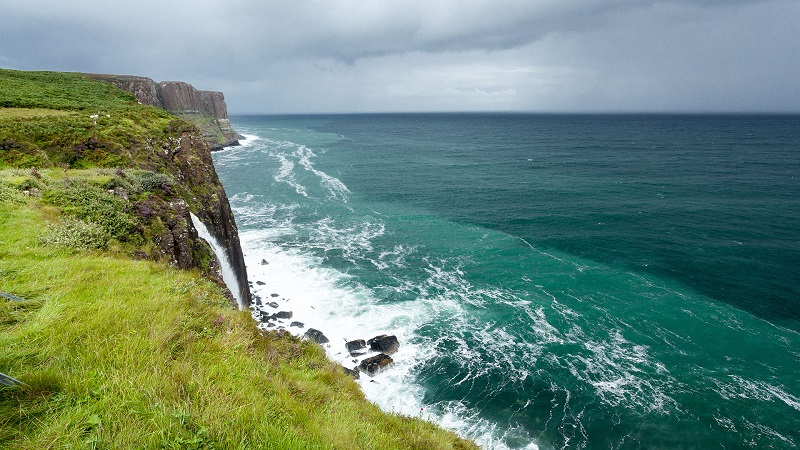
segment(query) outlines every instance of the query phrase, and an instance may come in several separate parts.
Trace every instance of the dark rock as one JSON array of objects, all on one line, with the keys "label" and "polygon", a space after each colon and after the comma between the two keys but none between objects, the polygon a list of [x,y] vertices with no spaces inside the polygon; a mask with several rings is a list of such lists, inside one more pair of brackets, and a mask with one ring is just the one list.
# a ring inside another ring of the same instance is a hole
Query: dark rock
[{"label": "dark rock", "polygon": [[394,362],[392,358],[386,354],[381,353],[372,357],[366,358],[359,363],[359,369],[370,376],[374,376],[390,367],[394,365]]},{"label": "dark rock", "polygon": [[263,265],[268,265],[269,263],[264,259],[262,259],[260,264]]},{"label": "dark rock", "polygon": [[360,352],[358,351],[366,348],[366,342],[362,339],[346,342],[346,348],[351,356],[358,356],[364,354],[364,352]]},{"label": "dark rock", "polygon": [[293,327],[304,328],[304,323],[296,321],[292,322],[291,321],[290,327]]},{"label": "dark rock", "polygon": [[272,292],[271,297],[279,297],[279,294],[275,293],[273,293]]},{"label": "dark rock", "polygon": [[355,379],[359,379],[360,375],[359,371],[356,369],[348,369],[347,367],[341,366],[344,371],[346,374],[351,376]]},{"label": "dark rock", "polygon": [[265,303],[269,306],[273,308],[278,308],[279,306],[280,305],[276,302],[268,302],[270,303]]},{"label": "dark rock", "polygon": [[321,344],[329,343],[329,339],[320,331],[312,328],[310,328],[303,334],[308,338],[314,342]]},{"label": "dark rock", "polygon": [[368,340],[367,342],[370,346],[371,350],[382,352],[390,355],[396,353],[399,347],[399,343],[395,335],[380,335]]},{"label": "dark rock", "polygon": [[281,311],[274,314],[272,314],[271,319],[290,319],[294,316],[292,311]]},{"label": "dark rock", "polygon": [[258,280],[260,281],[256,281],[256,284],[261,286],[266,285],[266,283],[262,281]]}]

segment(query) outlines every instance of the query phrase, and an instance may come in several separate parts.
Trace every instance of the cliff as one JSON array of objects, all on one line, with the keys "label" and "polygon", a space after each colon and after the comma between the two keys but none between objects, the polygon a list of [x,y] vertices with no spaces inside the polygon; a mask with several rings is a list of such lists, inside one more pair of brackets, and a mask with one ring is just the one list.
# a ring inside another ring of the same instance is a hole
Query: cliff
[{"label": "cliff", "polygon": [[0,104],[6,107],[7,115],[0,109],[0,168],[64,169],[63,182],[27,176],[21,182],[73,217],[100,229],[124,251],[137,259],[160,260],[182,269],[200,269],[215,278],[224,286],[219,264],[209,246],[200,240],[189,213],[196,214],[225,249],[237,278],[239,306],[248,307],[250,299],[246,270],[236,224],[224,189],[216,173],[211,156],[211,146],[199,126],[159,109],[166,102],[172,108],[195,107],[194,114],[228,120],[222,93],[203,93],[184,83],[166,83],[164,89],[145,77],[98,75],[88,78],[80,74],[0,70]]},{"label": "cliff", "polygon": [[226,103],[222,92],[197,90],[193,85],[184,82],[168,81],[158,83],[147,77],[124,75],[94,74],[85,74],[92,78],[111,83],[117,87],[133,94],[139,103],[161,108],[196,125],[200,129],[213,151],[224,147],[238,144],[238,140],[243,138],[232,127],[228,118]]}]

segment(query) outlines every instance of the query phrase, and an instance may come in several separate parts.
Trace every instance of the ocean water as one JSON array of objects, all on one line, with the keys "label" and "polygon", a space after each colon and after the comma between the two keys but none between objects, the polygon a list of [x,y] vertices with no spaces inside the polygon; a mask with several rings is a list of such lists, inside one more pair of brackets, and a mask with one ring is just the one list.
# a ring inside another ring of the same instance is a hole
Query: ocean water
[{"label": "ocean water", "polygon": [[329,336],[328,356],[350,368],[358,361],[345,353],[344,341],[386,333],[397,335],[401,344],[394,367],[371,379],[365,376],[359,381],[367,397],[385,409],[434,421],[490,449],[613,448],[797,448],[800,444],[800,116],[714,116],[451,114],[268,116],[232,117],[234,127],[249,138],[243,145],[214,153],[214,161],[236,215],[253,290],[264,302],[277,301],[278,309],[262,304],[264,311],[291,310],[304,327],[286,327],[299,335],[312,326]]}]

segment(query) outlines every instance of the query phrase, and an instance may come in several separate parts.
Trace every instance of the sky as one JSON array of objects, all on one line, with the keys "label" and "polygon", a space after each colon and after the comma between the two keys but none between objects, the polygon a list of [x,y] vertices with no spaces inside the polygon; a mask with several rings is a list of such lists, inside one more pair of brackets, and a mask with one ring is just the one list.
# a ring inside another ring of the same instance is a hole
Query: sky
[{"label": "sky", "polygon": [[148,0],[126,1],[3,0],[0,6],[0,67],[21,70],[49,70],[142,75],[158,81],[187,81],[199,89],[224,91],[230,114],[467,111],[604,112],[800,112],[800,1],[796,0],[232,0]]}]

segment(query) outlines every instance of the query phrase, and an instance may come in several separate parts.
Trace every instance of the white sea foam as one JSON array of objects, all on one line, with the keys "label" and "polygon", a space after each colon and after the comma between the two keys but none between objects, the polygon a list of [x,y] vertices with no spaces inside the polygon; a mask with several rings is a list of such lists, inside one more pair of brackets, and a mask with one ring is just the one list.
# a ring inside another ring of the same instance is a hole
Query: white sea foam
[{"label": "white sea foam", "polygon": [[329,175],[322,171],[315,169],[311,160],[315,155],[308,147],[300,145],[294,153],[298,158],[300,164],[307,170],[311,172],[320,178],[321,186],[329,192],[329,197],[347,203],[350,192],[346,185],[336,178]]},{"label": "white sea foam", "polygon": [[[497,425],[481,418],[458,402],[442,403],[430,409],[423,401],[424,389],[413,382],[414,369],[434,356],[435,342],[427,342],[416,335],[416,329],[437,317],[447,317],[463,322],[463,329],[479,328],[478,337],[493,349],[493,354],[511,353],[527,346],[529,353],[541,350],[510,335],[503,329],[486,325],[481,329],[474,318],[464,313],[461,303],[462,295],[437,295],[425,302],[423,298],[400,307],[394,304],[382,302],[370,291],[342,272],[322,267],[319,259],[300,249],[281,247],[273,243],[276,231],[263,229],[243,232],[240,237],[250,278],[265,285],[254,284],[252,291],[266,302],[276,301],[280,307],[261,306],[260,312],[293,311],[293,319],[277,322],[293,334],[302,335],[309,327],[321,330],[331,342],[324,347],[329,358],[351,369],[358,365],[347,352],[344,343],[354,339],[367,339],[382,334],[395,334],[401,343],[399,351],[392,356],[396,366],[373,379],[363,375],[359,383],[366,397],[385,410],[430,420],[473,440],[486,449],[507,450],[503,434],[514,431],[500,431]],[[469,367],[470,379],[452,380],[453,383],[467,382],[492,368],[464,340],[454,336],[458,346],[455,352]],[[501,359],[500,365],[510,374],[508,382],[520,382],[529,376],[528,367],[517,367],[510,358]],[[440,268],[430,270],[430,286],[442,288],[441,282],[453,283],[456,272],[448,273]],[[344,245],[368,248],[368,239],[376,233],[362,233],[361,240],[345,241]],[[402,256],[414,251],[407,248],[397,248],[385,256]],[[288,326],[295,321],[303,322],[304,328]],[[536,449],[535,443],[525,448]]]},{"label": "white sea foam", "polygon": [[279,161],[280,165],[274,177],[275,181],[285,183],[291,186],[299,194],[305,197],[309,197],[306,188],[296,180],[294,173],[294,162],[289,159],[282,153],[274,153],[273,156]]}]

